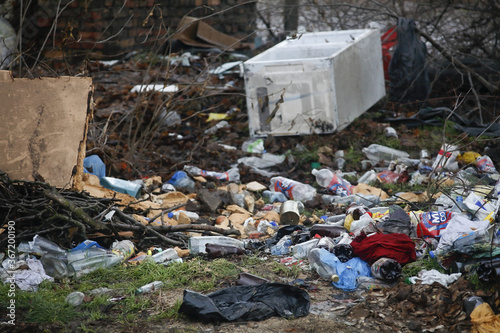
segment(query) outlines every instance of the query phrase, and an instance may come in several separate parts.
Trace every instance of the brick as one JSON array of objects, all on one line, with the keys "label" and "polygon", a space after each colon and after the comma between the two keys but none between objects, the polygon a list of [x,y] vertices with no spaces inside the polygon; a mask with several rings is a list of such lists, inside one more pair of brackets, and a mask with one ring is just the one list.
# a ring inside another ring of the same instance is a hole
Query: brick
[{"label": "brick", "polygon": [[101,20],[102,18],[102,13],[99,11],[91,11],[90,14],[90,18],[94,20]]},{"label": "brick", "polygon": [[101,34],[100,32],[90,31],[80,31],[79,35],[82,40],[98,40]]}]

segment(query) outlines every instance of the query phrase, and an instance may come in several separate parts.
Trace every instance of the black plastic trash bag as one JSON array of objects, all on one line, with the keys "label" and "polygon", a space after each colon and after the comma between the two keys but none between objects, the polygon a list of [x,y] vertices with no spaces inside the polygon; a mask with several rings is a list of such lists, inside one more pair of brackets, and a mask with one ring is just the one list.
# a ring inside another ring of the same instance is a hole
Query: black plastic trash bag
[{"label": "black plastic trash bag", "polygon": [[426,66],[426,57],[427,49],[424,43],[420,41],[416,32],[414,20],[410,20],[403,18],[399,18],[397,26],[397,35],[398,37],[397,46],[391,59],[388,71],[390,79],[389,100],[394,102],[405,103],[425,100],[430,90],[430,83]]},{"label": "black plastic trash bag", "polygon": [[186,290],[184,292],[183,302],[179,310],[179,312],[197,320],[208,322],[239,321],[259,321],[267,319],[273,316],[278,316],[287,318],[292,317],[300,317],[308,315],[310,304],[309,296],[307,292],[297,287],[285,284],[277,283],[265,283],[265,284],[249,286],[238,286],[226,288],[207,295],[203,295],[192,291]]},{"label": "black plastic trash bag", "polygon": [[385,234],[395,233],[399,233],[403,234],[410,235],[412,230],[411,218],[401,207],[394,205],[389,207],[389,213],[387,216],[383,217],[381,221],[377,223],[376,227],[380,230]]}]

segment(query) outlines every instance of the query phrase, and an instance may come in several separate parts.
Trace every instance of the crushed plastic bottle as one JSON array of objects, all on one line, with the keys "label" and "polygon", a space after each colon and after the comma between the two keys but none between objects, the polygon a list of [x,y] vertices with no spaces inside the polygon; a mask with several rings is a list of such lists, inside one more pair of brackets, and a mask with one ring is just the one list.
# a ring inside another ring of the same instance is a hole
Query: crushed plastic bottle
[{"label": "crushed plastic bottle", "polygon": [[398,150],[385,146],[377,144],[371,144],[371,145],[362,149],[362,152],[366,155],[368,159],[376,161],[384,161],[388,162],[402,158],[409,158],[409,154],[403,151]]},{"label": "crushed plastic bottle", "polygon": [[172,219],[178,220],[180,214],[184,214],[192,221],[197,221],[200,217],[197,213],[189,211],[181,210],[176,210],[171,212],[170,212],[166,215],[170,218],[174,218]]},{"label": "crushed plastic bottle", "polygon": [[270,190],[283,193],[288,199],[300,201],[304,203],[313,200],[316,194],[316,189],[308,184],[304,184],[300,182],[283,177],[279,176],[277,177],[272,177],[270,180]]},{"label": "crushed plastic bottle", "polygon": [[209,171],[203,170],[195,166],[185,165],[183,169],[192,176],[200,176],[210,178],[212,178],[223,181],[236,182],[240,182],[240,176],[239,169],[235,167],[228,170],[229,171],[223,172]]},{"label": "crushed plastic bottle", "polygon": [[432,168],[435,172],[440,172],[442,168],[451,171],[458,171],[458,164],[456,161],[456,159],[459,154],[458,146],[447,144],[443,144],[438,154],[433,163]]},{"label": "crushed plastic bottle", "polygon": [[163,282],[161,281],[154,281],[139,288],[135,290],[136,295],[137,294],[141,294],[146,293],[156,290],[157,290],[163,286]]},{"label": "crushed plastic bottle", "polygon": [[180,258],[176,250],[172,248],[169,248],[153,255],[152,254],[152,259],[157,263],[162,263],[171,260],[179,259]]},{"label": "crushed plastic bottle", "polygon": [[262,193],[262,197],[266,200],[271,203],[280,202],[284,202],[288,200],[288,198],[281,192],[276,192],[268,190],[264,190]]},{"label": "crushed plastic bottle", "polygon": [[323,169],[319,170],[313,168],[312,173],[316,178],[317,183],[331,192],[341,196],[347,196],[352,194],[354,186],[344,179],[337,175],[329,169]]},{"label": "crushed plastic bottle", "polygon": [[371,270],[374,277],[387,281],[392,282],[396,280],[401,276],[402,268],[400,264],[396,260],[389,258],[385,258],[380,258],[371,265]]},{"label": "crushed plastic bottle", "polygon": [[230,246],[234,246],[244,250],[244,243],[237,239],[225,236],[194,236],[189,238],[188,245],[189,251],[190,249],[191,254],[206,253],[206,243],[221,245]]},{"label": "crushed plastic bottle", "polygon": [[325,259],[325,256],[331,255],[331,253],[324,249],[320,248],[314,248],[309,252],[308,257],[309,263],[312,269],[318,273],[322,278],[328,281],[335,282],[339,282],[339,277],[336,270],[334,266],[328,264]]},{"label": "crushed plastic bottle", "polygon": [[319,241],[320,240],[316,238],[295,245],[291,247],[294,258],[301,259],[307,258],[310,251],[316,247]]},{"label": "crushed plastic bottle", "polygon": [[188,175],[186,172],[182,171],[178,171],[174,173],[174,174],[171,178],[171,179],[167,181],[168,183],[173,185],[176,189],[180,190],[184,190],[189,192],[193,192],[194,191],[195,183]]},{"label": "crushed plastic bottle", "polygon": [[272,246],[271,249],[271,254],[274,255],[284,255],[289,253],[290,252],[290,248],[292,244],[292,240],[290,235],[285,235],[279,240],[277,244]]}]

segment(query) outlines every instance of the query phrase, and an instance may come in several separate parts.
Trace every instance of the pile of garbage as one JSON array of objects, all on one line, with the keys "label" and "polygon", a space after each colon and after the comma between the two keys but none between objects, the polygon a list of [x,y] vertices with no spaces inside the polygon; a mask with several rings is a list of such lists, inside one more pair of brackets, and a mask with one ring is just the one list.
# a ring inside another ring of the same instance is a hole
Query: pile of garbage
[{"label": "pile of garbage", "polygon": [[[375,144],[362,149],[367,158],[361,163],[370,169],[358,178],[337,169],[317,168],[312,170],[317,186],[280,176],[272,169],[285,161],[286,156],[265,153],[262,141],[253,140],[244,147],[251,156],[243,158],[226,170],[204,170],[193,165],[186,165],[165,182],[160,179],[131,181],[106,176],[104,165],[97,156],[87,157],[84,163],[87,175],[86,191],[110,198],[108,204],[115,205],[89,219],[107,228],[121,226],[122,230],[126,229],[119,220],[132,220],[127,240],[115,241],[108,249],[90,238],[67,250],[39,233],[30,240],[18,243],[17,248],[3,255],[0,272],[3,283],[14,281],[22,290],[35,290],[42,280],[61,280],[80,277],[97,269],[122,264],[130,265],[152,260],[158,264],[166,265],[196,256],[211,259],[254,252],[278,258],[283,265],[298,265],[338,289],[345,291],[390,289],[402,281],[404,267],[421,259],[432,260],[438,269],[423,270],[403,282],[412,285],[432,285],[437,283],[447,288],[461,277],[475,274],[483,283],[491,283],[500,279],[500,234],[497,217],[500,204],[500,181],[498,173],[490,157],[472,152],[460,152],[457,147],[445,144],[434,159],[424,150],[419,159],[411,159],[407,153]],[[233,287],[223,290],[207,296],[186,291],[180,311],[199,320],[214,321],[263,320],[270,314],[286,317],[308,315],[309,298],[305,290],[254,278],[249,286]],[[375,185],[382,183],[407,183],[414,185],[427,184],[434,192],[387,194]],[[259,316],[253,309],[262,305],[262,300],[248,300],[248,294],[284,293],[294,299],[280,299],[278,308],[268,303],[266,316]],[[471,318],[490,315],[492,325],[500,320],[486,302],[475,297],[466,301]],[[240,184],[240,169],[242,165],[269,179],[268,185],[255,182]],[[138,238],[145,234],[156,236],[163,248],[138,247]],[[234,315],[232,302],[237,303],[246,298],[246,309]],[[324,215],[317,216],[312,208],[319,204],[328,207]],[[202,187],[209,178],[222,186],[215,189]],[[161,288],[159,283],[146,286],[139,293]],[[338,154],[337,165],[342,166],[342,154]],[[5,187],[2,191],[2,201],[7,201]],[[10,244],[10,237],[1,238]]]}]

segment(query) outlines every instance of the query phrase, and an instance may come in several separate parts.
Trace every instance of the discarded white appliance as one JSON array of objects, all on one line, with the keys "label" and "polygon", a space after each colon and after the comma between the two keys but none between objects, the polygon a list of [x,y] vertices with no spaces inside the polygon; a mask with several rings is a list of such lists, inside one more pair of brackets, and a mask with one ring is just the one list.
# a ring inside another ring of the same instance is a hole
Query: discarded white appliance
[{"label": "discarded white appliance", "polygon": [[296,135],[318,133],[326,134],[343,129],[385,96],[385,87],[382,58],[380,31],[376,29],[353,30],[307,33],[288,39],[243,63],[244,71],[250,136],[283,135]]}]

